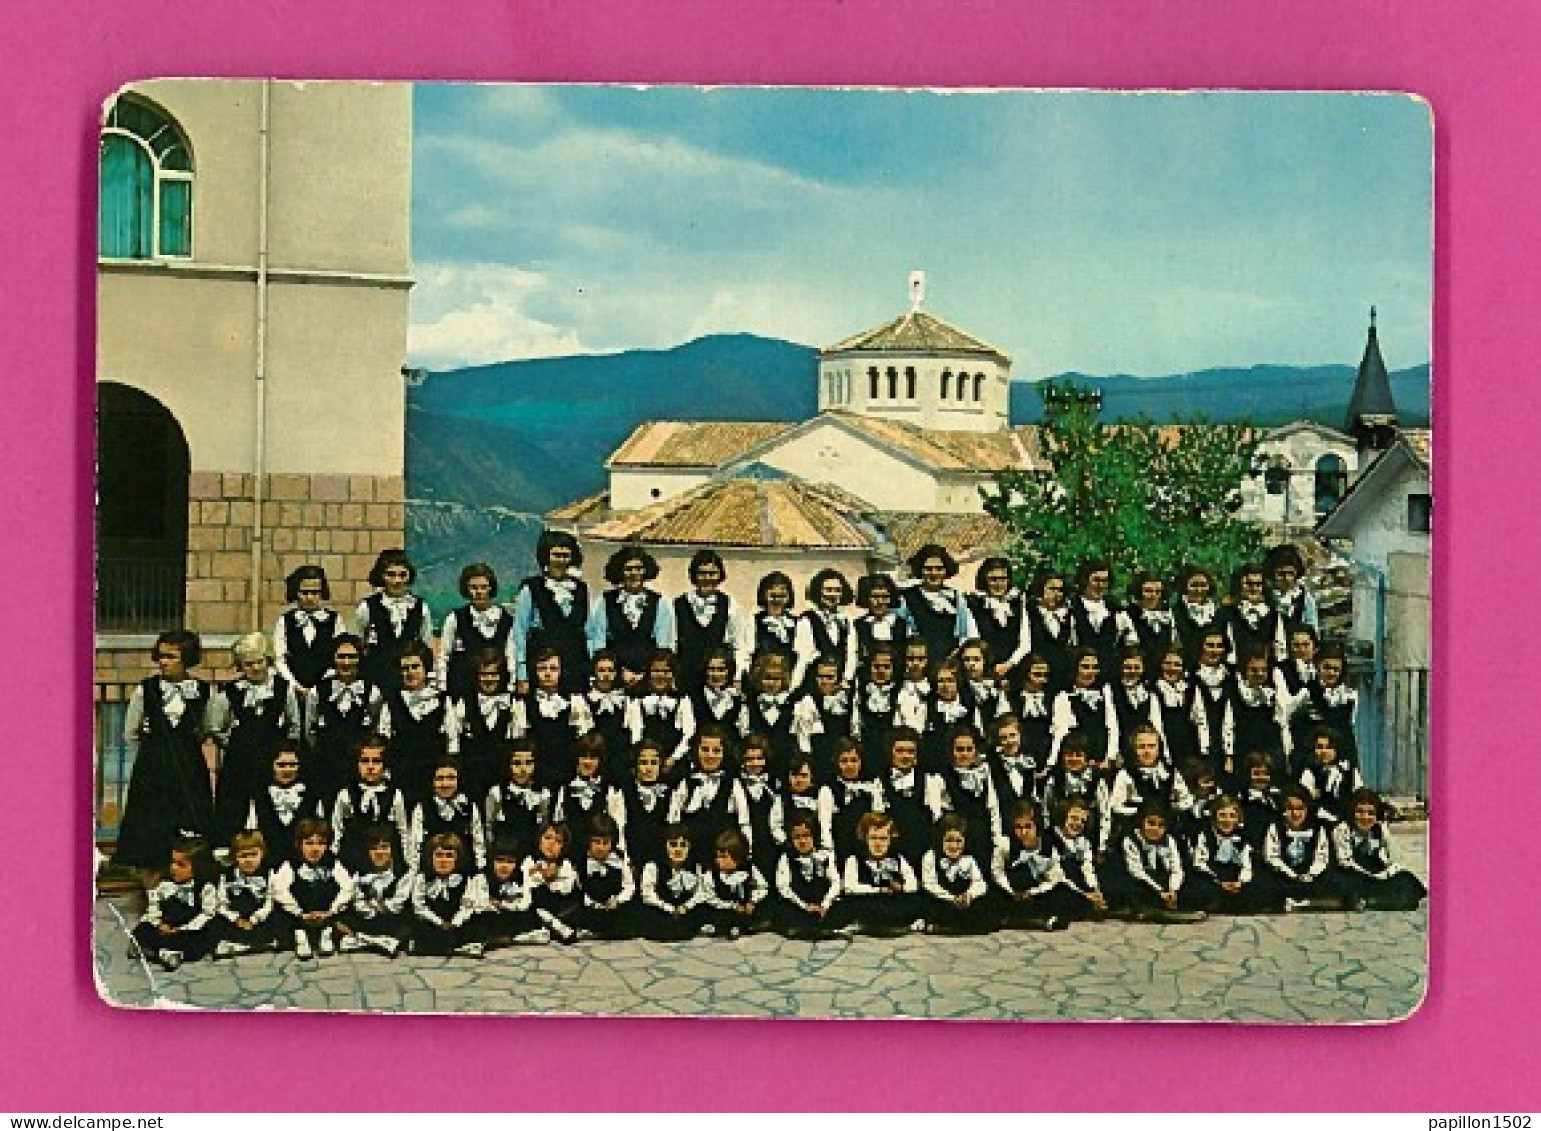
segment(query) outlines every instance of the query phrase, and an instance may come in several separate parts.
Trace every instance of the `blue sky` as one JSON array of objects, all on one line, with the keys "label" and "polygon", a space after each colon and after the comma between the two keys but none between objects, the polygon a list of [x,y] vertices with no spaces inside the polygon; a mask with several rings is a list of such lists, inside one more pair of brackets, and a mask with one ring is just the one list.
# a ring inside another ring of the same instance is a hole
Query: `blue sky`
[{"label": "blue sky", "polygon": [[910,269],[927,271],[927,308],[1011,353],[1018,378],[1063,372],[1164,374],[1224,365],[1357,363],[1370,304],[1377,305],[1385,358],[1394,369],[1428,360],[1430,350],[1432,121],[1424,104],[1403,96],[1295,94],[1130,94],[419,85],[415,100],[411,363],[437,369],[516,358],[673,346],[706,333],[745,331],[825,346],[904,311]]}]

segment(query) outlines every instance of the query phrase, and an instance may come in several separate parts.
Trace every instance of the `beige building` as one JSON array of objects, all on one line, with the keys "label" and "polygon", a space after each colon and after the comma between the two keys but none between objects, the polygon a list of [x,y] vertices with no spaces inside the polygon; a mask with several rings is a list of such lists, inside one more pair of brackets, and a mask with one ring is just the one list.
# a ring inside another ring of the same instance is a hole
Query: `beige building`
[{"label": "beige building", "polygon": [[125,87],[103,110],[98,261],[98,698],[112,699],[149,669],[145,648],[156,630],[183,625],[201,633],[215,656],[234,634],[271,626],[284,603],[283,577],[299,563],[319,562],[333,580],[333,604],[344,607],[367,592],[365,576],[378,550],[403,543],[404,354],[411,275],[410,242],[412,93],[410,85],[173,80]]}]

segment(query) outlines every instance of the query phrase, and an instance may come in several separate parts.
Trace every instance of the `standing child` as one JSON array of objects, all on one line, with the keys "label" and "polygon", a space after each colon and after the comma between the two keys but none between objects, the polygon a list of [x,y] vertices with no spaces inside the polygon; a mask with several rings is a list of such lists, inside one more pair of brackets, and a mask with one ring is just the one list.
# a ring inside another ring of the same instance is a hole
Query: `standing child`
[{"label": "standing child", "polygon": [[410,927],[408,909],[416,876],[404,860],[393,830],[387,826],[376,825],[363,835],[367,864],[353,872],[354,894],[352,901],[340,914],[335,929],[340,938],[337,948],[343,952],[370,950],[394,958],[402,949]]},{"label": "standing child", "polygon": [[913,867],[895,852],[893,819],[883,813],[868,813],[858,824],[857,833],[862,849],[845,860],[842,888],[846,916],[856,929],[881,937],[894,937],[924,929],[918,881]]},{"label": "standing child", "polygon": [[945,743],[949,758],[943,769],[928,779],[928,805],[935,821],[939,823],[944,813],[954,813],[965,818],[969,835],[968,854],[978,861],[992,859],[995,846],[1002,838],[999,805],[989,766],[982,759],[982,737],[972,727],[961,727],[949,733]]},{"label": "standing child", "polygon": [[571,777],[574,771],[577,742],[593,730],[593,723],[584,696],[565,690],[564,657],[552,648],[543,647],[535,651],[531,660],[534,684],[520,701],[524,725],[533,742],[537,757],[536,775],[541,784],[555,788]]},{"label": "standing child", "polygon": [[640,883],[640,905],[637,909],[637,928],[640,936],[657,941],[677,941],[694,937],[705,922],[703,907],[708,895],[708,885],[703,870],[692,859],[693,854],[689,831],[684,825],[667,825],[663,835],[663,860],[650,860],[643,865]]},{"label": "standing child", "polygon": [[1266,834],[1277,822],[1282,812],[1284,798],[1279,788],[1275,787],[1271,760],[1266,753],[1255,753],[1247,756],[1243,761],[1245,788],[1241,794],[1243,825],[1247,835],[1257,851],[1261,852]]},{"label": "standing child", "polygon": [[956,560],[943,546],[932,543],[923,546],[909,558],[907,565],[914,582],[901,590],[901,612],[907,622],[910,635],[923,640],[931,657],[938,658],[950,656],[965,636],[966,616],[961,594],[947,582],[959,572]]},{"label": "standing child", "polygon": [[484,878],[470,869],[469,853],[465,842],[454,832],[440,832],[431,836],[425,847],[426,868],[416,876],[411,893],[412,920],[410,945],[413,955],[483,957],[486,947],[480,937],[482,924],[478,919],[488,909]]},{"label": "standing child", "polygon": [[1121,654],[1118,683],[1109,687],[1108,694],[1117,730],[1123,743],[1127,744],[1127,737],[1137,726],[1150,726],[1162,734],[1163,718],[1158,699],[1152,692],[1146,678],[1146,665],[1144,655],[1137,647],[1126,647]]},{"label": "standing child", "polygon": [[992,659],[987,675],[999,687],[1009,687],[1015,682],[1018,667],[1030,651],[1031,633],[1023,596],[1012,584],[1011,565],[1007,558],[997,556],[984,559],[976,572],[975,591],[965,597],[966,614],[970,622],[964,636],[979,639]]},{"label": "standing child", "polygon": [[1186,662],[1181,648],[1172,647],[1159,657],[1159,676],[1152,690],[1159,719],[1159,726],[1166,740],[1169,755],[1175,764],[1182,765],[1199,757],[1200,749],[1195,712],[1196,691],[1188,678]]},{"label": "standing child", "polygon": [[339,857],[349,870],[360,870],[367,862],[367,845],[363,838],[365,830],[381,825],[388,826],[395,837],[398,852],[403,851],[410,838],[409,820],[404,795],[391,781],[387,769],[387,749],[384,740],[372,732],[365,732],[356,745],[356,780],[338,793],[332,806],[331,821]]},{"label": "standing child", "polygon": [[[1228,708],[1233,750],[1246,753],[1267,752],[1276,774],[1282,775],[1290,761],[1292,745],[1287,708],[1272,681],[1270,652],[1255,646],[1241,655],[1241,680],[1234,684]],[[1218,768],[1223,778],[1235,779],[1234,761],[1230,759]]]},{"label": "standing child", "polygon": [[902,698],[898,720],[921,733],[921,767],[928,774],[940,773],[949,762],[948,738],[959,726],[978,730],[980,726],[978,712],[962,699],[962,687],[964,676],[961,665],[956,659],[946,659],[937,664],[932,678],[933,690],[922,700]]},{"label": "standing child", "polygon": [[772,571],[761,578],[756,587],[757,610],[754,616],[754,647],[750,662],[751,666],[764,655],[774,654],[783,657],[790,665],[796,662],[795,643],[800,618],[793,612],[795,600],[791,579],[782,571]]},{"label": "standing child", "polygon": [[272,883],[273,897],[292,931],[296,955],[303,960],[335,954],[335,927],[339,913],[352,902],[354,887],[352,876],[332,852],[332,827],[320,819],[306,818],[297,822],[295,837],[299,852],[299,863],[283,863],[275,873]]},{"label": "standing child", "polygon": [[132,932],[131,957],[142,956],[173,972],[186,961],[197,961],[213,951],[215,940],[210,929],[218,908],[218,897],[214,881],[214,862],[206,842],[195,838],[179,838],[173,841],[168,855],[167,878],[149,891],[147,911]]},{"label": "standing child", "polygon": [[496,574],[490,565],[479,562],[465,566],[460,573],[458,589],[467,602],[445,616],[441,632],[437,673],[439,687],[456,699],[470,698],[478,688],[480,667],[487,662],[486,652],[503,659],[505,673],[512,665],[514,650],[511,645],[513,619],[502,605],[495,602],[498,586]]},{"label": "standing child", "polygon": [[1310,734],[1310,763],[1300,772],[1299,783],[1316,803],[1319,818],[1331,827],[1350,819],[1354,797],[1365,787],[1359,772],[1341,751],[1341,742],[1336,732],[1329,727],[1319,727]]},{"label": "standing child", "polygon": [[1130,735],[1127,760],[1114,776],[1109,795],[1109,815],[1113,822],[1112,837],[1119,840],[1130,831],[1138,813],[1150,802],[1157,802],[1176,820],[1180,821],[1192,806],[1192,799],[1183,780],[1164,757],[1161,736],[1153,725],[1146,723],[1136,727]]},{"label": "standing child", "polygon": [[1053,694],[1070,686],[1073,682],[1074,664],[1071,654],[1076,645],[1075,626],[1066,603],[1066,583],[1064,574],[1055,569],[1044,569],[1037,574],[1030,589],[1026,606],[1033,650],[1047,660],[1050,666],[1049,693]]},{"label": "standing child", "polygon": [[546,530],[539,537],[535,553],[540,573],[524,579],[515,598],[513,620],[514,671],[518,692],[523,693],[537,681],[532,666],[544,652],[560,657],[560,691],[568,695],[580,694],[588,687],[590,599],[587,586],[577,573],[583,563],[583,553],[575,537],[569,532]]},{"label": "standing child", "polygon": [[442,758],[457,751],[459,735],[447,701],[429,681],[433,661],[431,649],[425,644],[413,640],[402,647],[397,663],[399,674],[398,686],[385,697],[377,721],[377,731],[389,741],[394,777],[410,804],[430,795],[433,769]]},{"label": "standing child", "polygon": [[741,744],[739,783],[743,791],[747,808],[749,838],[753,846],[752,859],[765,875],[773,875],[786,840],[784,807],[779,793],[768,772],[769,742],[761,735],[751,735]]},{"label": "standing child", "polygon": [[1231,595],[1232,603],[1223,610],[1220,620],[1227,633],[1232,661],[1240,667],[1245,655],[1261,650],[1271,659],[1275,659],[1284,638],[1280,615],[1268,601],[1264,569],[1260,565],[1250,564],[1241,567],[1234,576]]},{"label": "standing child", "polygon": [[962,697],[974,710],[981,724],[987,726],[1010,709],[1003,687],[991,673],[994,669],[993,654],[985,642],[978,638],[968,638],[959,645],[957,656],[962,675]]},{"label": "standing child", "polygon": [[505,772],[508,746],[516,727],[523,719],[518,705],[509,691],[507,659],[504,653],[486,648],[468,659],[475,672],[473,689],[452,699],[447,722],[456,730],[460,762],[463,768],[465,793],[479,804]]},{"label": "standing child", "polygon": [[394,548],[381,551],[367,578],[376,591],[364,599],[357,608],[354,619],[355,634],[364,642],[363,676],[367,681],[387,694],[401,688],[400,658],[408,645],[415,643],[427,648],[430,657],[433,638],[432,614],[424,601],[409,591],[417,572],[403,549]]},{"label": "standing child", "polygon": [[1269,901],[1264,885],[1257,882],[1254,845],[1249,841],[1242,827],[1242,809],[1239,801],[1230,795],[1221,795],[1214,802],[1209,823],[1197,833],[1190,845],[1192,901],[1198,906],[1210,912],[1233,914],[1251,914],[1269,910]]},{"label": "standing child", "polygon": [[924,914],[929,930],[939,934],[957,935],[982,933],[994,928],[993,915],[986,899],[988,888],[983,867],[975,856],[967,852],[968,836],[968,820],[957,813],[948,813],[937,822],[934,847],[923,856],[921,872],[921,889],[926,897]]},{"label": "standing child", "polygon": [[320,565],[308,564],[295,568],[285,579],[286,599],[292,606],[277,619],[272,636],[276,670],[295,690],[296,695],[302,702],[332,665],[334,640],[341,630],[341,619],[323,603],[331,599],[330,586],[324,569]]},{"label": "standing child", "polygon": [[632,868],[619,848],[619,831],[616,822],[607,814],[597,814],[587,824],[584,859],[577,867],[581,903],[572,916],[571,923],[578,930],[580,938],[618,939],[628,937],[632,902],[635,892]]},{"label": "standing child", "polygon": [[1021,800],[1010,811],[1010,839],[997,847],[992,870],[999,900],[998,923],[1006,929],[1066,930],[1073,919],[1090,917],[1091,907],[1080,891],[1068,881],[1057,854],[1042,834],[1037,807],[1030,802]]},{"label": "standing child", "polygon": [[1007,822],[1006,818],[1019,802],[1026,801],[1036,804],[1040,797],[1042,776],[1047,770],[1023,749],[1022,724],[1015,715],[1007,714],[996,719],[988,731],[990,756],[987,761],[990,767],[1003,829]]},{"label": "standing child", "polygon": [[657,744],[664,755],[664,778],[675,781],[685,766],[689,742],[697,726],[689,699],[679,692],[676,682],[676,660],[671,652],[658,652],[648,661],[646,678],[634,688],[627,712],[627,730],[633,747],[648,739]]},{"label": "standing child", "polygon": [[[294,743],[284,739],[271,762],[271,782],[254,795],[250,802],[244,829],[260,831],[265,844],[293,846],[296,823],[303,818],[325,818],[326,809],[321,797],[300,780],[300,759]],[[281,862],[285,859],[298,862],[292,846],[289,852],[274,862]]]},{"label": "standing child", "polygon": [[1190,666],[1197,664],[1204,635],[1213,628],[1224,628],[1219,623],[1220,611],[1214,600],[1215,586],[1213,575],[1205,568],[1190,564],[1182,570],[1178,579],[1179,596],[1173,611],[1175,633]]},{"label": "standing child", "polygon": [[664,830],[667,825],[672,789],[662,778],[663,754],[655,742],[645,739],[636,748],[632,761],[632,774],[612,791],[612,804],[617,805],[614,814],[619,824],[620,842],[634,867],[639,869],[650,862],[662,861],[664,854]]},{"label": "standing child", "polygon": [[1130,600],[1123,610],[1125,640],[1142,652],[1147,672],[1153,673],[1159,670],[1162,658],[1169,650],[1179,647],[1173,614],[1167,606],[1166,584],[1160,576],[1146,571],[1135,576],[1129,587]]},{"label": "standing child", "polygon": [[820,843],[829,847],[833,842],[833,795],[829,787],[818,784],[811,763],[805,758],[796,758],[788,768],[783,803],[784,821],[789,823],[800,815],[811,816],[817,823]]},{"label": "standing child", "polygon": [[173,841],[195,834],[207,835],[213,828],[213,797],[203,743],[209,732],[206,716],[210,698],[208,683],[190,677],[188,670],[202,660],[198,635],[184,629],[160,633],[150,655],[159,672],[134,687],[124,719],[124,737],[132,767],[113,860],[118,865],[142,869],[152,884],[169,858]]},{"label": "standing child", "polygon": [[874,649],[882,644],[889,647],[893,657],[902,656],[908,639],[908,624],[897,608],[901,601],[898,584],[888,574],[868,574],[857,580],[856,603],[865,612],[854,621],[859,665],[870,665]]},{"label": "standing child", "polygon": [[1071,731],[1079,731],[1086,737],[1088,758],[1100,769],[1106,769],[1110,760],[1116,760],[1120,740],[1117,717],[1102,682],[1100,658],[1094,649],[1080,647],[1072,653],[1074,668],[1073,686],[1054,696],[1052,712],[1052,739],[1050,763],[1058,762],[1060,746]]},{"label": "standing child", "polygon": [[1091,842],[1100,863],[1110,841],[1110,790],[1107,778],[1089,762],[1086,736],[1073,730],[1062,744],[1059,761],[1050,771],[1045,783],[1043,804],[1046,812],[1054,813],[1061,802],[1074,798],[1082,800],[1086,807],[1085,817]]},{"label": "standing child", "polygon": [[1235,753],[1234,714],[1229,708],[1235,693],[1236,678],[1226,662],[1228,644],[1223,630],[1213,627],[1203,632],[1197,647],[1198,661],[1193,680],[1193,717],[1199,756],[1209,763],[1223,782],[1233,778]]},{"label": "standing child", "polygon": [[828,780],[834,776],[835,753],[846,741],[852,740],[854,721],[850,691],[841,686],[838,662],[833,657],[822,657],[812,665],[812,690],[797,700],[793,709],[794,718],[792,730],[801,751],[809,756],[822,780]]},{"label": "standing child", "polygon": [[488,850],[488,864],[485,876],[488,898],[488,906],[484,920],[485,946],[490,949],[517,945],[541,945],[551,942],[552,933],[534,909],[532,894],[526,886],[522,848],[512,840],[493,839]]},{"label": "standing child", "polygon": [[603,816],[607,821],[622,806],[622,799],[605,774],[606,757],[602,738],[594,731],[578,739],[573,775],[557,789],[552,809],[553,819],[568,828],[573,842],[575,863],[587,853],[593,824]]},{"label": "standing child", "polygon": [[272,645],[262,633],[251,633],[236,639],[231,651],[241,673],[215,694],[209,709],[210,726],[223,752],[215,792],[215,827],[217,839],[223,844],[244,826],[252,801],[266,785],[274,756],[281,742],[298,740],[300,718],[292,684],[274,673]]},{"label": "standing child", "polygon": [[1071,617],[1078,647],[1096,652],[1101,672],[1111,673],[1117,669],[1121,647],[1125,642],[1123,633],[1124,619],[1119,608],[1110,598],[1113,583],[1110,563],[1100,558],[1081,562],[1076,573],[1076,591],[1070,602]]},{"label": "standing child", "polygon": [[781,776],[792,758],[798,753],[799,742],[794,732],[800,696],[789,688],[790,670],[787,660],[776,654],[768,654],[758,658],[750,672],[751,693],[747,699],[745,721],[747,731],[765,736],[770,744],[770,766],[773,776]]},{"label": "standing child", "polygon": [[1270,600],[1280,616],[1285,635],[1303,626],[1317,632],[1320,624],[1317,599],[1304,584],[1305,564],[1300,552],[1293,544],[1282,543],[1270,549],[1263,562],[1268,576]]},{"label": "standing child", "polygon": [[860,843],[856,831],[862,817],[869,813],[884,811],[884,795],[880,784],[865,772],[861,744],[853,738],[844,738],[836,745],[835,776],[829,786],[832,799],[832,848],[838,857],[845,858],[860,851]]},{"label": "standing child", "polygon": [[707,877],[707,896],[703,905],[705,923],[701,932],[734,938],[765,929],[769,924],[764,905],[768,890],[765,878],[750,862],[748,839],[739,830],[730,828],[718,833],[714,839],[713,865]]},{"label": "standing child", "polygon": [[777,928],[790,939],[814,939],[830,937],[839,931],[843,920],[834,910],[841,893],[838,861],[832,849],[819,843],[817,819],[808,814],[800,814],[791,821],[788,834],[788,850],[777,865],[775,887],[780,900],[776,912]]},{"label": "standing child", "polygon": [[663,600],[659,593],[647,584],[659,576],[659,567],[655,558],[645,550],[635,546],[624,546],[611,555],[604,568],[604,578],[612,586],[595,599],[588,618],[589,651],[596,662],[601,651],[611,655],[617,667],[620,685],[630,689],[644,678],[648,659],[655,651],[675,648],[675,629],[672,604]]},{"label": "standing child", "polygon": [[522,858],[534,850],[539,830],[548,821],[554,791],[537,783],[535,772],[536,761],[533,743],[527,738],[517,738],[507,748],[507,777],[489,791],[485,805],[484,829],[489,840],[496,839],[513,842],[518,848]]},{"label": "standing child", "polygon": [[1355,906],[1387,911],[1415,910],[1427,896],[1427,887],[1401,861],[1388,827],[1382,819],[1382,806],[1380,796],[1369,789],[1359,789],[1351,796],[1350,819],[1339,824],[1332,832],[1334,859],[1346,896]]},{"label": "standing child", "polygon": [[851,695],[851,733],[860,739],[867,757],[872,764],[882,764],[887,754],[886,736],[894,725],[898,706],[899,685],[896,679],[895,653],[892,645],[878,642],[867,654],[863,673],[859,677]]},{"label": "standing child", "polygon": [[1196,909],[1193,894],[1187,887],[1181,852],[1177,841],[1169,829],[1170,821],[1167,810],[1158,801],[1143,805],[1137,816],[1134,829],[1121,838],[1116,862],[1110,873],[1109,903],[1129,912],[1134,920],[1173,923],[1197,922],[1205,918],[1204,912]]},{"label": "standing child", "polygon": [[1358,692],[1345,683],[1346,659],[1342,648],[1331,644],[1322,648],[1317,657],[1317,679],[1306,685],[1304,701],[1299,704],[1296,718],[1303,728],[1322,726],[1331,727],[1340,737],[1342,754],[1352,764],[1358,766],[1356,727]]},{"label": "standing child", "polygon": [[605,772],[614,780],[623,780],[629,773],[631,762],[631,744],[626,722],[626,716],[630,698],[620,680],[620,670],[615,656],[607,651],[600,651],[591,658],[591,685],[583,696],[596,732],[603,738],[608,760]]},{"label": "standing child", "polygon": [[845,576],[837,570],[826,568],[815,573],[808,583],[806,594],[811,606],[799,619],[794,641],[795,667],[791,676],[791,687],[804,690],[814,662],[831,658],[836,664],[838,687],[848,687],[855,675],[857,658],[856,638],[851,619],[842,609],[852,603],[854,594]]},{"label": "standing child", "polygon": [[320,795],[330,798],[346,786],[351,777],[354,757],[359,739],[372,727],[383,701],[380,691],[366,682],[360,674],[363,651],[361,639],[351,633],[340,633],[332,639],[330,667],[312,687],[307,697],[304,711],[306,744],[303,775]]},{"label": "standing child", "polygon": [[690,708],[696,726],[714,724],[740,736],[748,732],[748,710],[745,697],[736,675],[733,654],[727,648],[715,648],[706,653],[703,686],[690,694]]},{"label": "standing child", "polygon": [[912,727],[897,726],[888,731],[887,769],[879,778],[883,803],[875,808],[893,818],[897,852],[907,860],[913,868],[919,868],[925,852],[932,841],[932,813],[928,801],[927,779],[918,769],[920,736]]},{"label": "standing child", "polygon": [[[693,845],[701,852],[714,851],[718,835],[731,829],[747,830],[751,823],[746,797],[732,770],[728,735],[719,728],[707,726],[696,732],[692,741],[692,770],[674,789],[669,812],[669,824],[683,824],[689,829]],[[698,860],[704,867],[708,860]]]},{"label": "standing child", "polygon": [[680,687],[690,693],[703,683],[705,654],[713,648],[725,647],[734,653],[737,671],[749,670],[755,654],[755,625],[742,612],[734,598],[720,590],[726,579],[726,566],[717,551],[702,549],[693,554],[688,571],[693,590],[674,600],[674,614],[678,652],[678,678]]},{"label": "standing child", "polygon": [[272,872],[263,835],[254,829],[236,833],[230,844],[231,863],[222,873],[218,882],[218,916],[213,925],[217,940],[214,953],[221,958],[273,948],[277,940],[277,919],[271,884]]},{"label": "standing child", "polygon": [[410,821],[408,861],[413,863],[418,871],[426,873],[431,869],[426,850],[440,834],[453,833],[461,843],[461,866],[467,875],[482,867],[485,861],[485,839],[481,813],[460,788],[460,768],[457,759],[446,757],[434,766],[431,795],[413,806]]},{"label": "standing child", "polygon": [[1025,677],[1021,689],[1016,695],[1014,716],[1020,721],[1022,755],[1031,760],[1041,775],[1047,771],[1053,746],[1052,696],[1050,690],[1051,668],[1048,659],[1034,652],[1020,665]]}]

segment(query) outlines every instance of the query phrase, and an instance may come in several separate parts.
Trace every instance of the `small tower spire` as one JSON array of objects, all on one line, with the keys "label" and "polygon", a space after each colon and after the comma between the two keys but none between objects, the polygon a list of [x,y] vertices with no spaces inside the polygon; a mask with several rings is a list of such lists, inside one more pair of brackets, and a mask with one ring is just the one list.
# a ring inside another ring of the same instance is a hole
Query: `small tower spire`
[{"label": "small tower spire", "polygon": [[925,301],[925,292],[926,276],[923,270],[915,269],[909,273],[909,297],[911,314],[918,311]]},{"label": "small tower spire", "polygon": [[1365,350],[1358,369],[1344,430],[1358,440],[1362,453],[1383,451],[1394,442],[1398,418],[1387,370],[1378,342],[1376,308],[1372,306]]}]

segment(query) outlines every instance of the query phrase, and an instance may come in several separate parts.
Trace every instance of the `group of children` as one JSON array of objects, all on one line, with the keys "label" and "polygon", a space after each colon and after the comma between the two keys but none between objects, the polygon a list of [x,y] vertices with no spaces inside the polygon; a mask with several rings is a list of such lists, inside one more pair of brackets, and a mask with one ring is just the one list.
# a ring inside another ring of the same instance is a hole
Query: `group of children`
[{"label": "group of children", "polygon": [[[462,571],[463,606],[445,619],[437,655],[427,606],[409,591],[414,570],[399,550],[382,554],[351,634],[325,606],[329,583],[317,566],[290,575],[292,605],[272,634],[244,636],[233,649],[241,675],[218,689],[188,675],[201,658],[194,633],[163,632],[152,653],[160,673],[135,689],[128,726],[137,750],[115,860],[151,872],[150,910],[134,933],[141,951],[166,963],[288,945],[304,958],[345,950],[479,955],[492,946],[605,937],[679,938],[776,930],[798,937],[1060,928],[1109,915],[1182,922],[1216,912],[1418,906],[1425,889],[1398,861],[1375,794],[1362,788],[1342,652],[1318,645],[1314,606],[1292,547],[1236,574],[1230,604],[1218,604],[1206,570],[1184,570],[1171,605],[1162,578],[1136,577],[1126,606],[1111,601],[1108,564],[1084,562],[1067,597],[1065,576],[1048,571],[1019,593],[1005,559],[986,559],[968,595],[947,584],[957,567],[942,547],[926,546],[909,562],[916,583],[819,571],[806,588],[812,609],[794,615],[791,581],[776,573],[762,579],[754,618],[719,591],[726,567],[712,550],[694,556],[691,592],[669,602],[648,586],[658,567],[644,549],[623,547],[605,567],[611,587],[591,601],[575,571],[582,553],[569,536],[549,533],[511,611],[495,603],[496,575],[483,564]],[[203,741],[222,751],[212,787]]]}]

